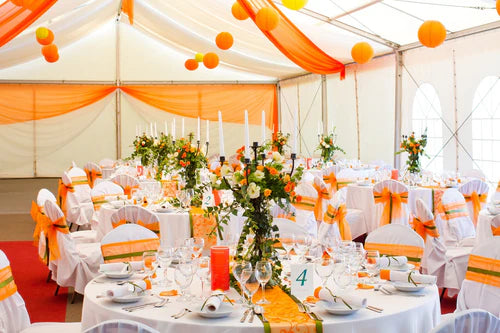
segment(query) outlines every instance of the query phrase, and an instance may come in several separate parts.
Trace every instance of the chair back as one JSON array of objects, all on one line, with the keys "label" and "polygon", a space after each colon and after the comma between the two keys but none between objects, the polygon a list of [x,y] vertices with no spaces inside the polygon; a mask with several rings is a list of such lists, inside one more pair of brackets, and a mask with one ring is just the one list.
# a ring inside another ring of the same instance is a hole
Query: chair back
[{"label": "chair back", "polygon": [[380,226],[388,224],[398,224],[409,225],[408,193],[408,187],[400,182],[391,179],[380,182],[374,185],[373,192],[374,192],[375,212]]},{"label": "chair back", "polygon": [[326,211],[329,204],[332,198],[329,190],[326,184],[321,177],[315,176],[314,179],[313,186],[316,190],[318,194],[318,199],[315,208],[315,215],[316,221],[321,222],[323,219],[323,215]]},{"label": "chair back", "polygon": [[365,250],[378,250],[381,256],[383,255],[390,256],[406,256],[408,259],[408,263],[414,264],[416,270],[420,267],[424,249],[424,242],[422,238],[408,226],[397,224],[389,224],[372,231],[367,237],[365,243]]},{"label": "chair back", "polygon": [[465,171],[462,175],[467,178],[472,178],[476,179],[485,180],[485,174],[480,170],[475,169],[472,169]]},{"label": "chair back", "polygon": [[62,183],[60,187],[63,191],[62,192],[66,191],[66,197],[65,204],[61,206],[65,212],[67,218],[69,222],[81,225],[89,224],[94,214],[94,210],[91,198],[91,189],[88,183],[87,176],[83,169],[76,167],[72,167],[69,171],[65,172],[62,177]]},{"label": "chair back", "polygon": [[[295,189],[297,195],[301,199],[296,201],[293,205],[296,210],[296,223],[301,226],[308,230],[311,235],[317,235],[318,224],[316,220],[315,214],[315,210],[319,199],[322,200],[318,195],[318,191],[310,184],[304,182],[300,182]],[[320,200],[321,206],[322,204]]]},{"label": "chair back", "polygon": [[114,319],[112,320],[104,321],[84,331],[84,333],[106,333],[110,332],[129,333],[158,333],[160,332],[144,324],[137,322],[129,320],[123,319]]},{"label": "chair back", "polygon": [[124,206],[114,213],[112,214],[111,219],[112,224],[114,228],[127,223],[136,224],[140,225],[152,231],[158,235],[160,234],[159,217],[154,213],[142,207],[136,206]]},{"label": "chair back", "polygon": [[138,180],[135,178],[129,175],[125,174],[119,174],[121,175],[116,175],[110,179],[112,182],[119,185],[123,188],[125,194],[130,198],[131,196],[131,190],[137,188],[139,188],[140,184]]},{"label": "chair back", "polygon": [[434,215],[422,199],[418,198],[416,201],[416,213],[412,222],[414,230],[426,241],[430,236],[434,238],[439,237],[439,231],[437,226],[434,220]]},{"label": "chair back", "polygon": [[500,315],[500,237],[494,237],[493,239],[478,245],[473,249],[469,257],[468,265],[464,280],[457,299],[457,311],[472,309],[482,309],[490,312],[496,315]]},{"label": "chair back", "polygon": [[104,180],[95,185],[91,192],[91,196],[95,211],[98,211],[103,204],[109,201],[115,200],[119,197],[123,197],[124,193],[123,188],[119,185],[109,181]]},{"label": "chair back", "polygon": [[305,236],[309,234],[307,230],[307,229],[288,219],[284,218],[273,218],[273,224],[277,226],[278,226],[280,238],[285,238],[291,236],[292,234],[298,236]]},{"label": "chair back", "polygon": [[38,246],[38,253],[41,260],[44,261],[46,258],[46,241],[44,231],[46,229],[48,222],[47,217],[44,212],[44,205],[46,201],[51,201],[55,203],[57,202],[57,200],[53,193],[48,190],[44,188],[39,191],[37,197],[36,203],[32,202],[31,215],[32,218],[36,224],[33,236],[35,244]]},{"label": "chair back", "polygon": [[447,246],[459,246],[464,239],[470,238],[474,238],[476,235],[474,224],[470,218],[466,207],[466,203],[464,197],[458,190],[452,188],[446,190],[443,194],[440,207],[438,209],[441,213],[439,217],[442,221],[441,222],[443,240]]},{"label": "chair back", "polygon": [[45,187],[38,192],[37,199],[37,204],[39,207],[43,207],[46,201],[49,200],[55,202],[57,202],[57,200],[53,193],[47,189]]},{"label": "chair back", "polygon": [[322,170],[323,180],[327,185],[332,196],[338,190],[337,179],[337,174],[339,170],[339,167],[335,165],[329,167]]},{"label": "chair back", "polygon": [[477,309],[467,310],[450,314],[445,317],[430,333],[468,333],[489,332],[494,333],[500,332],[500,320],[494,315],[486,311]]},{"label": "chair back", "polygon": [[105,263],[120,262],[141,261],[143,253],[147,251],[157,251],[160,244],[159,238],[154,232],[136,224],[125,224],[117,227],[104,236],[101,241],[101,249],[103,257]]},{"label": "chair back", "polygon": [[97,179],[102,179],[102,170],[100,166],[93,162],[87,162],[84,166],[84,170],[87,175],[88,182],[90,187],[93,188],[96,184]]},{"label": "chair back", "polygon": [[457,189],[463,195],[466,202],[469,214],[475,226],[477,222],[478,216],[480,211],[487,202],[489,187],[487,183],[479,179],[473,179],[462,185]]}]

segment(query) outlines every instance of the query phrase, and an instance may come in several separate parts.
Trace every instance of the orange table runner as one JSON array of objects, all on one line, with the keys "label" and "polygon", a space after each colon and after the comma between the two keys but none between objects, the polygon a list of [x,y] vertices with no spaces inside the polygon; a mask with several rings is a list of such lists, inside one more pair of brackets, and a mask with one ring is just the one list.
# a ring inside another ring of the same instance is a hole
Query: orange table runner
[{"label": "orange table runner", "polygon": [[205,217],[203,208],[198,207],[192,207],[189,212],[189,216],[191,229],[191,233],[192,237],[196,237],[203,238],[205,242],[204,245],[205,248],[209,248],[217,243],[217,233],[213,232],[217,227],[217,223],[216,218],[213,214],[209,217]]}]

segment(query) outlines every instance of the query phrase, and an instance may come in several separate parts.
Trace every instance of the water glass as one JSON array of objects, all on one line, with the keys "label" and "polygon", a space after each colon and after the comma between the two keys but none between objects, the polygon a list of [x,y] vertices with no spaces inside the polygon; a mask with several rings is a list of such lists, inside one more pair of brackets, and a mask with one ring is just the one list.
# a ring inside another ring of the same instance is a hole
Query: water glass
[{"label": "water glass", "polygon": [[[252,265],[250,262],[244,261],[239,261],[241,262],[236,262],[233,267],[233,271],[232,271],[235,278],[239,283],[242,289],[242,294],[244,294],[244,290],[246,281],[250,277],[252,270]],[[238,302],[239,303],[244,303],[245,301],[243,295]]]},{"label": "water glass", "polygon": [[193,279],[193,275],[187,275],[183,273],[185,273],[181,268],[179,264],[175,269],[174,273],[175,281],[178,286],[179,286],[181,295],[178,300],[180,302],[189,301],[190,299],[188,295],[187,294],[186,290],[190,285]]},{"label": "water glass", "polygon": [[249,300],[248,301],[248,305],[249,307],[253,307],[252,299],[254,295],[258,290],[260,286],[260,284],[256,276],[256,271],[248,270],[244,270],[246,275],[249,274],[249,277],[245,283],[245,290],[247,294]]},{"label": "water glass", "polygon": [[315,261],[315,270],[317,275],[321,278],[323,287],[326,287],[328,279],[333,273],[334,266],[334,262],[333,259],[329,258],[320,258]]},{"label": "water glass", "polygon": [[334,281],[339,288],[340,286],[340,289],[345,289],[351,283],[352,279],[351,270],[350,272],[349,265],[344,261],[345,262],[340,261],[342,262],[337,262],[334,264],[333,275]]},{"label": "water glass", "polygon": [[157,261],[157,253],[154,251],[145,251],[143,254],[143,264],[146,275],[147,274],[148,278],[151,278],[154,274],[156,270],[158,264]]},{"label": "water glass", "polygon": [[255,272],[255,276],[258,281],[261,285],[262,289],[262,299],[257,302],[257,304],[267,304],[271,303],[265,298],[265,286],[270,279],[272,275],[272,269],[271,264],[269,261],[265,260],[266,261],[260,261],[256,263]]},{"label": "water glass", "polygon": [[378,262],[380,255],[378,251],[376,250],[367,250],[365,254],[365,266],[367,270],[370,277],[370,281],[373,281],[373,277],[378,273]]},{"label": "water glass", "polygon": [[200,279],[201,281],[201,297],[203,300],[205,293],[205,286],[208,281],[210,274],[210,258],[208,257],[199,257],[197,261],[198,267],[196,273]]},{"label": "water glass", "polygon": [[295,235],[293,234],[289,234],[291,235],[286,235],[281,239],[281,243],[286,252],[287,256],[288,261],[289,260],[291,259],[290,255],[290,251],[294,248],[295,244]]},{"label": "water glass", "polygon": [[168,274],[168,269],[171,264],[173,260],[175,255],[175,251],[174,248],[168,247],[160,247],[158,251],[157,256],[160,266],[163,270],[163,280],[165,284],[165,286],[168,286],[172,281],[168,279],[167,272]]}]

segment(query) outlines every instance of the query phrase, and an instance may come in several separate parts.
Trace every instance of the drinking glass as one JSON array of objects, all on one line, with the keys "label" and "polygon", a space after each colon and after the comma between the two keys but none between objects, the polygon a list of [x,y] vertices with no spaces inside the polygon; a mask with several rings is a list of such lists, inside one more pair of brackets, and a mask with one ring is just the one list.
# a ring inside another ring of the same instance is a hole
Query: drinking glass
[{"label": "drinking glass", "polygon": [[172,262],[175,255],[175,251],[174,248],[170,247],[160,247],[158,251],[157,256],[160,266],[164,271],[163,272],[163,281],[166,287],[167,286],[172,282],[172,281],[168,279],[168,269]]},{"label": "drinking glass", "polygon": [[158,264],[157,261],[157,253],[154,251],[145,251],[143,254],[143,266],[148,278],[151,278],[154,273],[156,269]]},{"label": "drinking glass", "polygon": [[189,247],[191,248],[193,256],[196,258],[200,257],[201,253],[202,254],[204,247],[204,239],[200,237],[189,238],[188,241]]},{"label": "drinking glass", "polygon": [[367,270],[370,277],[370,282],[373,281],[374,276],[378,273],[378,260],[380,256],[379,252],[376,250],[367,250],[365,254],[365,266]]},{"label": "drinking glass", "polygon": [[291,249],[293,249],[295,245],[295,235],[293,234],[292,234],[284,236],[285,237],[281,239],[281,243],[287,254],[287,259],[290,260],[291,260],[290,253]]},{"label": "drinking glass", "polygon": [[201,281],[201,297],[203,300],[205,293],[205,285],[209,278],[210,274],[210,258],[208,257],[199,257],[197,261],[198,267],[196,273],[200,279]]},{"label": "drinking glass", "polygon": [[296,237],[295,245],[295,249],[297,253],[300,257],[300,260],[303,261],[304,257],[312,243],[312,237],[308,235],[303,235]]},{"label": "drinking glass", "polygon": [[315,265],[315,270],[317,275],[321,278],[323,287],[326,287],[328,279],[333,273],[334,267],[334,262],[332,259],[328,258],[321,258],[316,260]]},{"label": "drinking glass", "polygon": [[351,283],[352,279],[352,275],[350,274],[350,270],[348,264],[344,261],[340,261],[342,262],[337,262],[332,266],[334,266],[333,271],[333,277],[336,284],[338,286],[342,289],[344,289]]},{"label": "drinking glass", "polygon": [[247,295],[249,299],[248,302],[248,306],[253,308],[253,304],[252,299],[254,295],[258,290],[260,286],[260,284],[256,276],[256,271],[254,270],[245,270],[246,272],[244,273],[248,274],[249,272],[249,277],[245,283],[245,288]]},{"label": "drinking glass", "polygon": [[331,236],[328,236],[323,238],[323,247],[324,245],[326,251],[331,258],[334,258],[334,254],[339,252],[339,246],[340,240],[335,237]]},{"label": "drinking glass", "polygon": [[270,279],[272,275],[272,269],[271,264],[269,261],[265,260],[264,261],[260,261],[256,263],[255,272],[256,279],[260,282],[262,289],[262,299],[257,302],[256,304],[267,304],[271,303],[265,298],[265,286]]},{"label": "drinking glass", "polygon": [[[239,261],[241,262],[236,262],[233,267],[233,274],[235,278],[239,283],[242,289],[242,295],[244,294],[244,286],[246,281],[250,276],[250,274],[252,270],[252,265],[250,262],[244,261]],[[239,303],[244,303],[245,301],[243,295],[238,302]]]},{"label": "drinking glass", "polygon": [[194,189],[186,189],[184,190],[185,192],[184,199],[183,203],[184,207],[189,208],[192,200],[194,196]]},{"label": "drinking glass", "polygon": [[190,248],[184,245],[180,245],[182,246],[177,247],[177,253],[180,260],[189,260],[193,257],[190,256],[192,256]]},{"label": "drinking glass", "polygon": [[181,295],[178,300],[180,302],[189,301],[190,299],[187,294],[186,290],[190,285],[192,281],[193,277],[193,275],[185,275],[179,264],[175,269],[174,273],[175,281],[177,285],[178,285],[180,289]]}]

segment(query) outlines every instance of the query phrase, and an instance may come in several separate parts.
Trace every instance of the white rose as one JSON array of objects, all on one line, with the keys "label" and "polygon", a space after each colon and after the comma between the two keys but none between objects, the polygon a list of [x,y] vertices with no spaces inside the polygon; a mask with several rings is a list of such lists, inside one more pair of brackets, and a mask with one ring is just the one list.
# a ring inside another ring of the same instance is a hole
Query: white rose
[{"label": "white rose", "polygon": [[178,157],[178,152],[175,152],[174,155],[174,157]]},{"label": "white rose", "polygon": [[258,186],[253,182],[251,183],[250,183],[248,187],[247,192],[250,198],[253,199],[258,198],[260,195],[260,187]]},{"label": "white rose", "polygon": [[273,152],[273,153],[272,157],[275,162],[279,163],[283,162],[283,156],[278,152]]},{"label": "white rose", "polygon": [[259,181],[263,179],[265,175],[264,172],[263,172],[259,170],[258,170],[254,172],[254,177]]},{"label": "white rose", "polygon": [[232,171],[231,167],[227,165],[223,165],[221,168],[220,173],[221,171],[221,176],[225,177],[225,176],[229,175]]},{"label": "white rose", "polygon": [[326,148],[330,148],[330,145],[327,144],[325,147]]},{"label": "white rose", "polygon": [[210,176],[210,180],[213,185],[215,185],[217,181],[217,176],[215,174],[211,174]]}]

